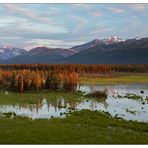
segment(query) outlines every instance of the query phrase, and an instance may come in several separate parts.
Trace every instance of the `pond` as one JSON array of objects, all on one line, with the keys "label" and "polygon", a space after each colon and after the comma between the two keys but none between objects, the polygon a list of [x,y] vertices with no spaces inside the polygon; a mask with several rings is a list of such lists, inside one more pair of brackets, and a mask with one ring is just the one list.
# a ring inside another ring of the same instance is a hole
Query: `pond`
[{"label": "pond", "polygon": [[[48,118],[52,118],[57,117],[62,118],[66,117],[66,113],[68,113],[72,111],[79,111],[83,109],[95,110],[108,112],[114,117],[120,117],[127,120],[136,120],[142,122],[148,122],[148,102],[146,99],[148,95],[148,84],[141,85],[137,85],[133,84],[135,85],[107,85],[109,86],[102,85],[98,85],[91,87],[88,85],[83,85],[78,89],[86,93],[88,93],[97,90],[102,90],[106,89],[108,93],[108,97],[105,99],[100,99],[90,98],[89,100],[85,99],[80,100],[76,101],[71,101],[66,98],[59,98],[53,99],[50,101],[48,103],[45,97],[42,101],[43,102],[39,102],[36,104],[20,105],[0,105],[0,113],[7,113],[12,112],[18,115],[33,118],[31,119]],[[142,97],[143,99],[136,100],[132,99],[129,99],[125,97],[120,98],[117,96],[121,95],[124,96],[128,93],[133,94],[135,94]]]}]

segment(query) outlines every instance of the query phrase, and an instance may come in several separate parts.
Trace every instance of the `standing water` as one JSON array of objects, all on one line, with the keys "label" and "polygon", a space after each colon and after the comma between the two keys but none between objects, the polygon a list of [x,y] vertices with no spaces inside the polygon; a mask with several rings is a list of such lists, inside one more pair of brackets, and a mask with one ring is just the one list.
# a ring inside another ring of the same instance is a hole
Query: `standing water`
[{"label": "standing water", "polygon": [[[21,105],[0,105],[0,113],[7,113],[11,112],[16,114],[17,115],[28,117],[33,119],[44,118],[50,118],[57,117],[61,118],[66,117],[66,113],[68,113],[71,111],[79,111],[83,109],[88,109],[93,111],[95,110],[109,112],[114,118],[114,116],[123,118],[127,120],[136,120],[142,122],[148,122],[148,100],[146,99],[148,96],[148,85],[141,85],[137,84],[139,85],[110,85],[106,86],[102,85],[97,85],[93,87],[93,89],[88,85],[83,85],[78,89],[86,93],[88,93],[94,91],[106,89],[108,93],[108,97],[105,99],[101,99],[91,98],[88,100],[84,98],[84,99],[79,100],[75,101],[71,101],[66,98],[58,98],[51,100],[48,103],[45,97],[42,101],[43,102],[38,102],[37,104]],[[133,100],[135,99],[128,99],[125,94],[134,94],[139,96],[143,99]],[[119,97],[119,96],[123,96],[124,97]]]}]

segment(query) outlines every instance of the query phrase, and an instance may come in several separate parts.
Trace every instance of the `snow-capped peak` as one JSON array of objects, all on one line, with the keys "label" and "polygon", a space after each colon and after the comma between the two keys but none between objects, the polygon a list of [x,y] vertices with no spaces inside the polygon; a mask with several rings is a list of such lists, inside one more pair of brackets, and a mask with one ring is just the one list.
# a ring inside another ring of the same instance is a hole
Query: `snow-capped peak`
[{"label": "snow-capped peak", "polygon": [[24,49],[17,48],[5,46],[1,47],[0,48],[0,59],[3,60],[14,57],[26,52]]},{"label": "snow-capped peak", "polygon": [[142,39],[139,37],[134,38],[137,40],[138,40]]},{"label": "snow-capped peak", "polygon": [[0,53],[3,53],[5,51],[1,49],[0,48]]},{"label": "snow-capped peak", "polygon": [[106,38],[102,40],[104,44],[109,44],[121,42],[124,41],[119,37],[115,36],[111,36],[111,37]]}]

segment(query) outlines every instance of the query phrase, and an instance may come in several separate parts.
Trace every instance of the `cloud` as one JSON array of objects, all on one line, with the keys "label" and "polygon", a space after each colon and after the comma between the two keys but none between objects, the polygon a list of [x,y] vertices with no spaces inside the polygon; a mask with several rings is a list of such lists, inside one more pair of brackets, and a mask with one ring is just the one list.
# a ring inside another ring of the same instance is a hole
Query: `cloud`
[{"label": "cloud", "polygon": [[5,9],[6,7],[8,11],[15,12],[19,14],[21,14],[25,16],[40,22],[45,23],[51,24],[55,24],[54,20],[48,17],[45,17],[36,15],[36,13],[29,9],[20,7],[20,4],[2,4],[3,7],[4,5]]},{"label": "cloud", "polygon": [[52,16],[57,17],[55,16],[61,15],[61,10],[59,8],[52,6],[47,7],[46,9],[43,9],[45,10],[39,13],[42,14],[44,17],[44,15],[48,16]]},{"label": "cloud", "polygon": [[111,31],[113,29],[105,27],[103,28],[98,28],[90,32],[89,34],[92,35],[103,33],[107,33]]},{"label": "cloud", "polygon": [[[136,27],[137,28],[138,26],[141,26],[142,27],[143,25],[141,24],[141,21],[139,17],[136,17],[136,16],[130,16],[130,19],[127,20],[128,21],[128,24],[130,24],[128,25],[129,28],[133,28],[133,27]],[[130,26],[129,25],[130,25]],[[141,26],[142,25],[142,26]]]},{"label": "cloud", "polygon": [[81,44],[83,43],[80,41],[71,41],[69,42],[61,40],[46,39],[31,39],[33,40],[29,40],[27,43],[27,46],[24,48],[29,49],[39,46],[44,46],[54,48],[69,48],[76,45]]},{"label": "cloud", "polygon": [[51,33],[67,33],[68,31],[67,29],[60,26],[53,25],[41,23],[37,23],[27,22],[26,23],[22,22],[18,22],[17,25],[18,27],[19,25],[18,29],[20,29],[20,30],[29,32],[34,33],[48,34]]},{"label": "cloud", "polygon": [[14,36],[4,36],[0,37],[0,38],[7,39],[15,40],[18,39],[16,40],[23,39],[22,37]]},{"label": "cloud", "polygon": [[102,13],[98,11],[93,11],[95,12],[91,12],[91,16],[92,15],[96,17],[98,17],[102,16]]},{"label": "cloud", "polygon": [[120,8],[110,7],[107,9],[111,11],[114,13],[121,13],[125,12],[125,10]]},{"label": "cloud", "polygon": [[[28,34],[38,34],[40,33],[41,35],[46,34],[44,35],[51,33],[67,33],[68,31],[69,30],[60,24],[53,23],[49,17],[38,16],[35,12],[29,9],[25,8],[19,7],[21,5],[13,4],[2,4],[2,6],[7,7],[9,10],[10,11],[17,13],[15,16],[9,15],[8,14],[4,16],[4,15],[1,14],[0,17],[0,23],[1,35],[6,35],[10,36],[12,34],[16,34],[20,36],[22,36]],[[17,15],[20,14],[24,14],[22,15],[26,17],[21,17]],[[31,37],[29,36],[28,36],[29,38]],[[35,20],[37,21],[34,21]]]},{"label": "cloud", "polygon": [[86,4],[78,3],[76,4],[71,4],[69,5],[73,8],[84,9],[90,9],[92,5],[93,4],[89,5],[91,4]]},{"label": "cloud", "polygon": [[55,47],[70,47],[74,45],[80,44],[80,41],[86,42],[91,40],[95,38],[103,38],[109,35],[114,34],[118,35],[124,38],[136,36],[141,32],[145,32],[142,34],[146,35],[147,31],[145,29],[146,26],[148,26],[148,19],[147,10],[148,12],[147,4],[0,4],[0,43],[13,44],[14,46],[25,47],[30,47],[38,45],[41,46],[45,45]]},{"label": "cloud", "polygon": [[145,10],[146,6],[148,6],[147,4],[129,4],[129,7],[133,9],[134,10],[142,12]]},{"label": "cloud", "polygon": [[143,30],[140,32],[139,33],[140,38],[141,37],[145,36],[146,38],[148,35],[148,26],[143,26]]},{"label": "cloud", "polygon": [[0,15],[0,27],[7,27],[14,23],[15,23],[19,21],[23,21],[25,19],[20,19],[16,17],[6,16],[4,16]]},{"label": "cloud", "polygon": [[78,32],[82,30],[81,29],[89,22],[87,20],[81,17],[73,15],[69,15],[68,17],[76,22],[76,27],[75,25],[74,29],[70,32],[76,34],[76,33],[80,33]]}]

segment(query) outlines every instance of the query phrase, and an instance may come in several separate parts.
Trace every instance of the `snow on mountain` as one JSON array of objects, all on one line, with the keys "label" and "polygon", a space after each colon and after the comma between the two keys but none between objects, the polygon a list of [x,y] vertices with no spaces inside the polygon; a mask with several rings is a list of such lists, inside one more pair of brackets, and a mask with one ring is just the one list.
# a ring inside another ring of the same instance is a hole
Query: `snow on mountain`
[{"label": "snow on mountain", "polygon": [[[58,57],[58,56],[62,57],[66,57],[71,56],[77,53],[81,52],[90,48],[91,50],[94,47],[98,46],[102,46],[107,45],[114,44],[122,42],[124,42],[126,41],[117,36],[112,36],[104,39],[95,39],[89,42],[85,43],[81,45],[78,45],[68,49],[58,48],[41,47],[37,47],[29,51],[23,50],[25,49],[15,48],[10,46],[6,46],[0,47],[0,61],[8,59],[13,58],[20,55],[25,53],[29,56],[44,55],[49,55],[53,57]],[[137,38],[131,39],[126,40],[130,42],[130,40],[136,41],[142,39],[139,37],[135,37]]]},{"label": "snow on mountain", "polygon": [[0,53],[4,53],[4,50],[0,49]]},{"label": "snow on mountain", "polygon": [[26,53],[26,50],[18,48],[11,47],[7,47],[3,46],[5,47],[0,47],[0,60],[4,60],[15,57],[21,54]]},{"label": "snow on mountain", "polygon": [[109,44],[118,43],[123,41],[125,41],[120,38],[121,37],[114,36],[107,38],[102,40],[103,43],[107,45]]},{"label": "snow on mountain", "polygon": [[139,37],[134,38],[137,40],[138,40],[142,39]]},{"label": "snow on mountain", "polygon": [[114,36],[110,37],[109,37],[101,40],[97,39],[91,41],[81,45],[75,46],[70,49],[72,49],[76,52],[80,52],[90,48],[94,47],[98,45],[107,45],[115,43],[118,43],[123,41],[125,41],[120,38],[121,37]]}]

